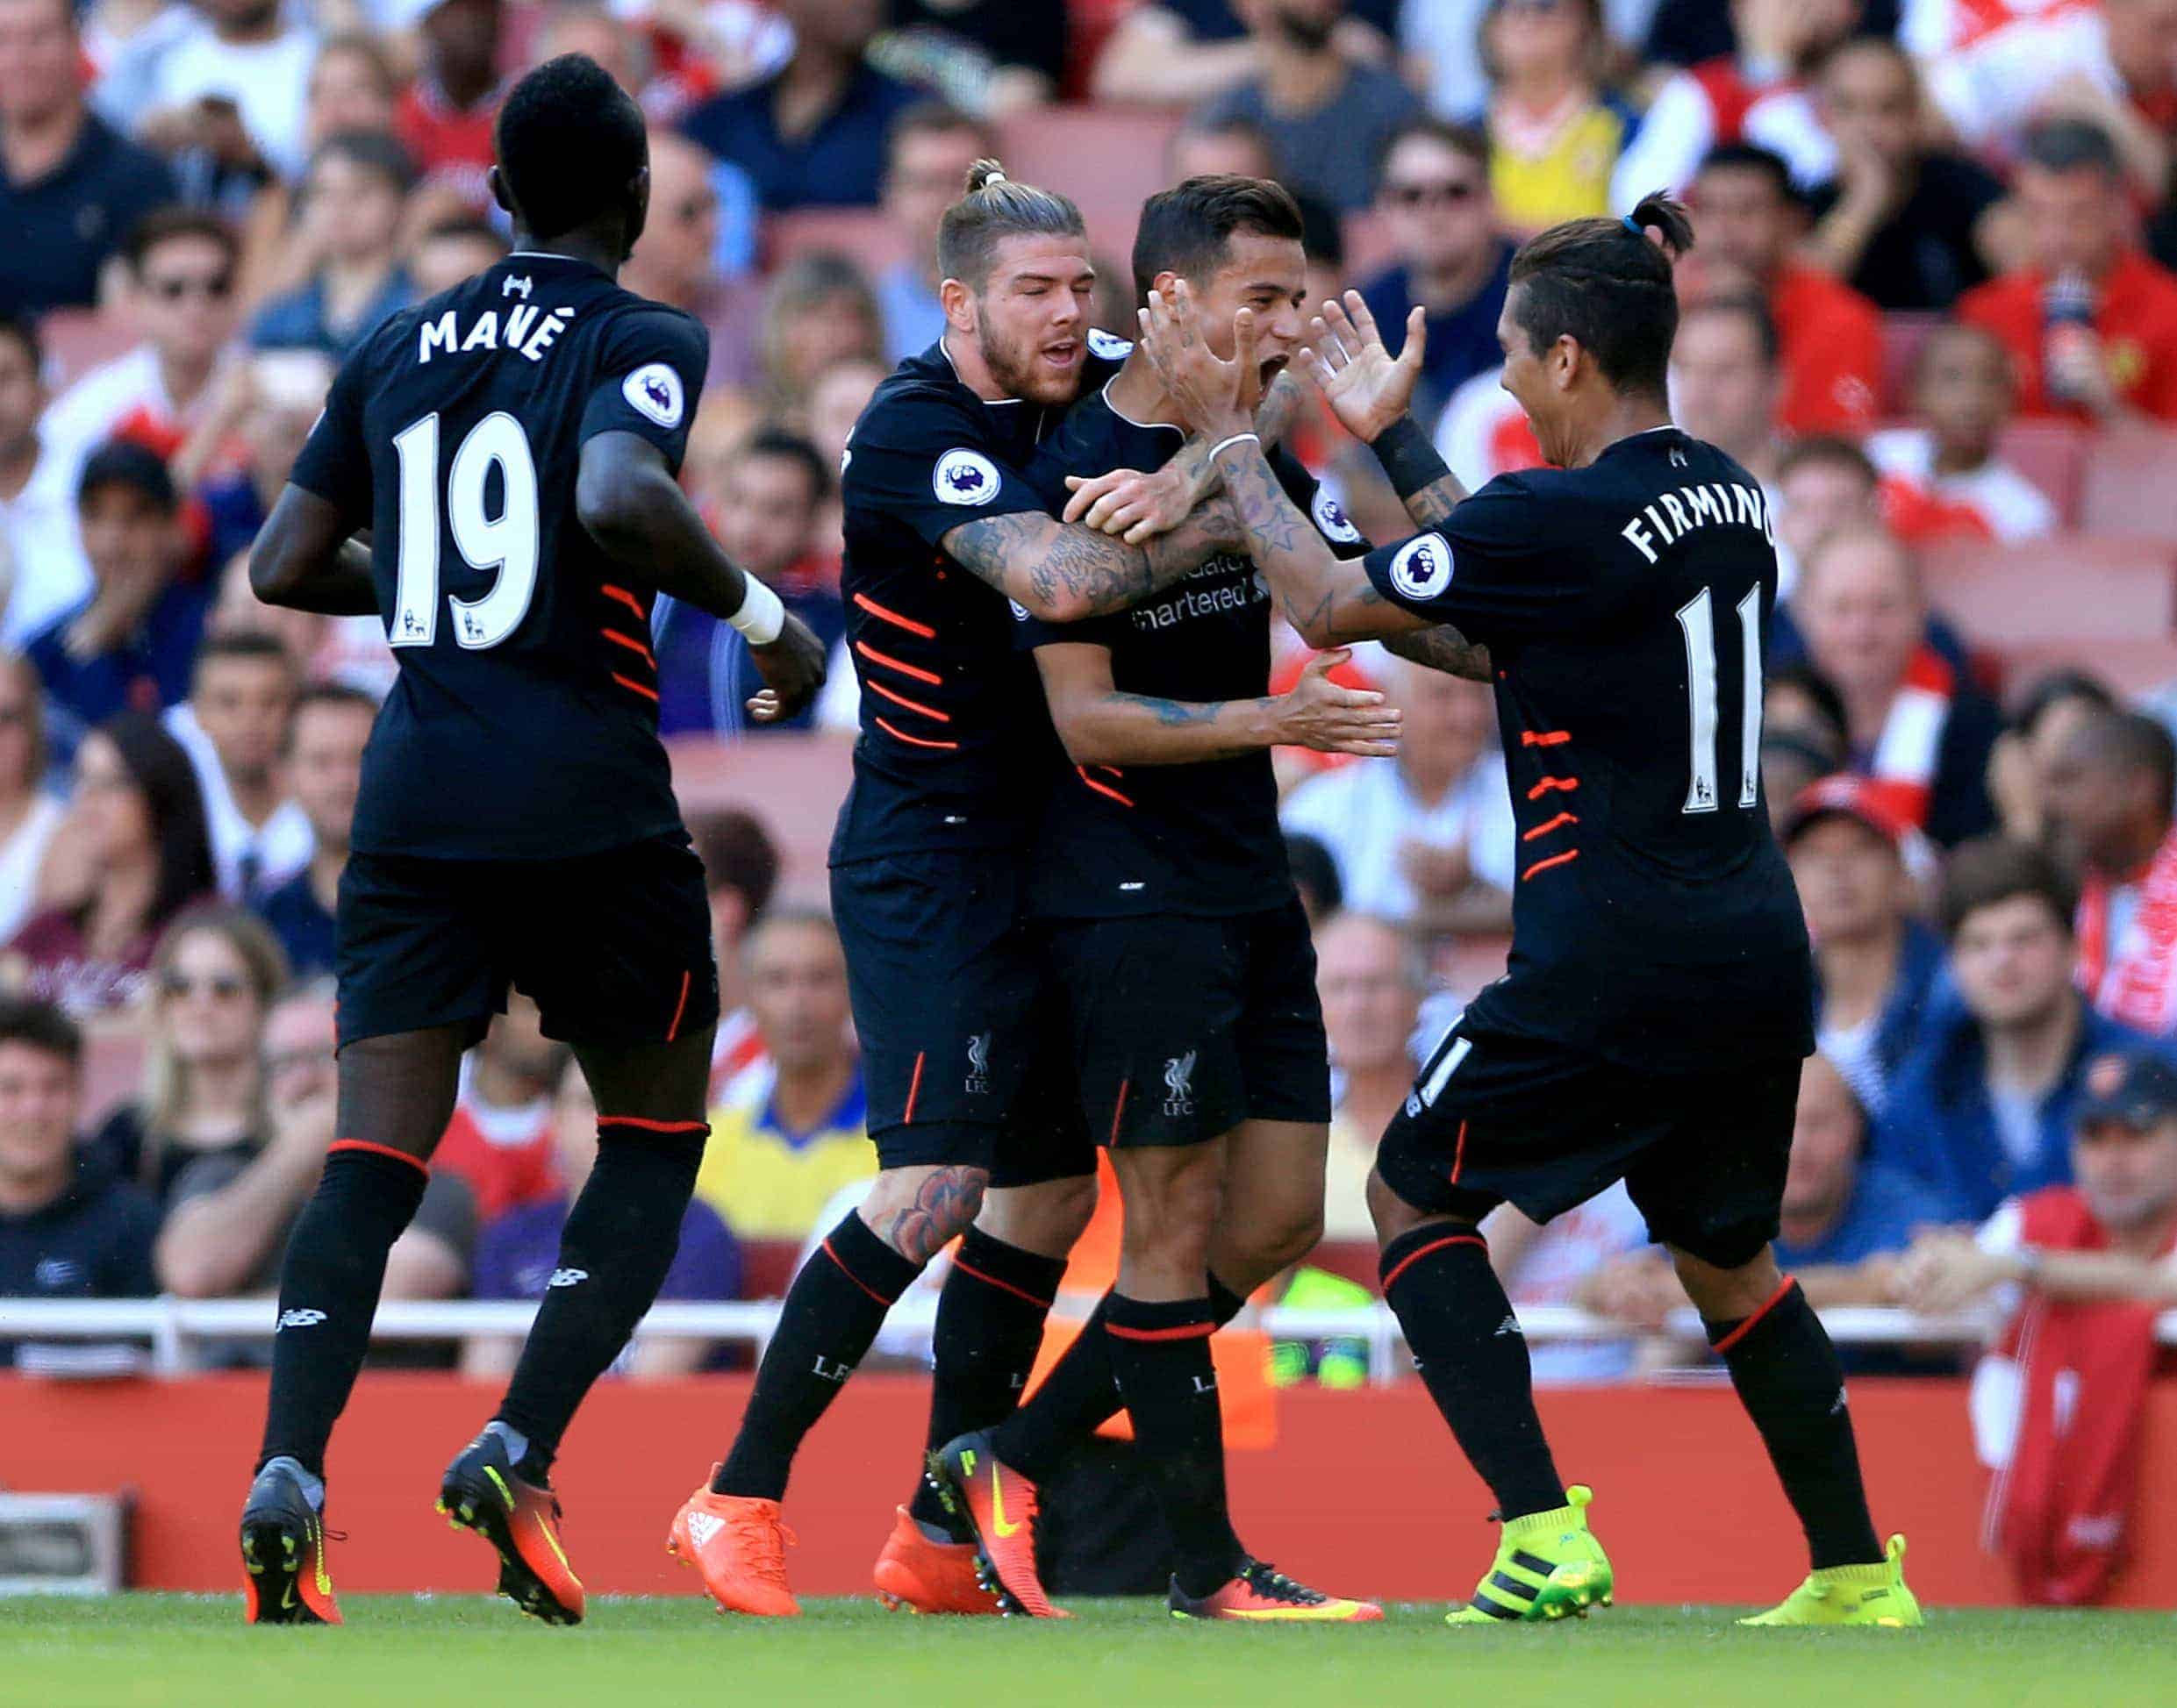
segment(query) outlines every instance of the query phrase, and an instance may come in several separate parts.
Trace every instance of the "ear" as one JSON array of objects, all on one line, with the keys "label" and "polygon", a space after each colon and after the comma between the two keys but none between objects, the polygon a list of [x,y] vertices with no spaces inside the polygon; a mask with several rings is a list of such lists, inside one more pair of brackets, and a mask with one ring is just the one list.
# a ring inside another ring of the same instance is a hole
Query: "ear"
[{"label": "ear", "polygon": [[493,199],[498,206],[511,216],[519,218],[519,211],[514,201],[502,168],[496,163],[487,169],[487,182]]},{"label": "ear", "polygon": [[629,182],[627,192],[629,212],[625,240],[627,249],[631,253],[646,227],[651,191],[651,169],[646,164]]},{"label": "ear", "polygon": [[1153,288],[1157,294],[1168,296],[1172,287],[1179,276],[1173,269],[1163,269],[1157,274],[1153,281]]},{"label": "ear", "polygon": [[1553,386],[1561,391],[1569,390],[1578,382],[1585,358],[1584,348],[1571,334],[1560,334],[1551,347],[1548,367]]},{"label": "ear", "polygon": [[978,321],[975,295],[963,281],[949,277],[941,282],[939,290],[940,300],[949,327],[966,333],[978,330]]}]

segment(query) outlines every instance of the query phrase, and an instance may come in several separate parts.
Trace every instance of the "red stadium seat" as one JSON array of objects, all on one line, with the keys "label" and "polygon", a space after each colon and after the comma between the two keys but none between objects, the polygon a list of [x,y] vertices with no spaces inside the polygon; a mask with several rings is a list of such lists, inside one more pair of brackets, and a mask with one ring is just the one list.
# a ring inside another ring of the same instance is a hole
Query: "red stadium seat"
[{"label": "red stadium seat", "polygon": [[2177,542],[2167,537],[2079,534],[2006,547],[1974,541],[1930,547],[1922,554],[1930,600],[1975,643],[2003,651],[2057,642],[2134,642],[2159,637],[2167,645],[2177,593]]},{"label": "red stadium seat", "polygon": [[741,1297],[751,1299],[783,1297],[796,1272],[801,1241],[768,1239],[741,1240],[743,1265]]},{"label": "red stadium seat", "polygon": [[790,900],[822,903],[825,894],[826,858],[834,821],[850,776],[852,740],[847,736],[787,732],[726,744],[706,737],[675,737],[667,742],[676,791],[684,811],[691,815],[733,806],[751,811],[762,819],[777,845],[782,860],[782,893]]},{"label": "red stadium seat", "polygon": [[1123,266],[1130,254],[1141,203],[1165,185],[1165,154],[1171,137],[1183,121],[1183,115],[1157,109],[1076,106],[1049,107],[1006,120],[1000,127],[1003,158],[1010,176],[1070,196],[1081,208],[1097,253]]},{"label": "red stadium seat", "polygon": [[876,210],[813,208],[767,216],[763,223],[762,245],[766,274],[801,254],[821,249],[841,254],[857,262],[866,278],[873,280],[904,258],[906,249],[896,227],[884,215]]},{"label": "red stadium seat", "polygon": [[2140,531],[2138,525],[2108,521],[2101,524],[2081,515],[2081,494],[2095,437],[2081,425],[2063,421],[2014,422],[2002,432],[1998,442],[1998,454],[2039,488],[2059,511],[2060,527],[2083,527],[2113,532]]},{"label": "red stadium seat", "polygon": [[147,1043],[139,1031],[108,1019],[85,1028],[80,1130],[93,1132],[121,1104],[142,1090]]},{"label": "red stadium seat", "polygon": [[2088,530],[2152,533],[2177,538],[2177,432],[2159,426],[2130,425],[2103,432],[2085,461],[2080,523]]},{"label": "red stadium seat", "polygon": [[55,393],[79,378],[88,370],[123,354],[137,343],[140,336],[127,314],[65,308],[50,312],[39,322],[39,330],[46,357],[48,383]]}]

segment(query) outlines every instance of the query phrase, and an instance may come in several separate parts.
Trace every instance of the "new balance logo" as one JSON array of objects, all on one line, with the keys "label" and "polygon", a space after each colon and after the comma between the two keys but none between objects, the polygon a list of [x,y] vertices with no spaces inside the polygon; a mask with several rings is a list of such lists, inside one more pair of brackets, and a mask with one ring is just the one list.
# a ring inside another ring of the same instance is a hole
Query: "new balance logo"
[{"label": "new balance logo", "polygon": [[1166,1062],[1164,1076],[1168,1095],[1164,1105],[1165,1113],[1173,1116],[1192,1114],[1194,1107],[1191,1093],[1191,1080],[1198,1058],[1198,1051],[1190,1051]]},{"label": "new balance logo", "polygon": [[1515,1315],[1508,1315],[1498,1329],[1494,1331],[1492,1338],[1498,1338],[1507,1334],[1523,1337],[1523,1331]]},{"label": "new balance logo", "polygon": [[278,1320],[275,1333],[290,1328],[302,1328],[318,1326],[327,1320],[326,1312],[313,1309],[294,1309],[283,1312]]},{"label": "new balance logo", "polygon": [[986,1095],[989,1090],[989,1056],[993,1037],[992,1033],[987,1032],[970,1037],[967,1050],[969,1069],[965,1083],[965,1090],[970,1095]]},{"label": "new balance logo", "polygon": [[841,1361],[827,1361],[820,1353],[814,1359],[813,1372],[820,1377],[837,1384],[844,1383],[851,1373],[853,1367]]},{"label": "new balance logo", "polygon": [[698,1548],[702,1547],[724,1527],[724,1520],[713,1514],[698,1511],[691,1513],[688,1519],[687,1528],[691,1540]]},{"label": "new balance logo", "polygon": [[560,1268],[554,1270],[548,1280],[547,1289],[573,1286],[590,1278],[588,1270],[574,1268]]},{"label": "new balance logo", "polygon": [[530,297],[533,289],[533,280],[526,276],[509,276],[502,280],[502,297],[519,296],[526,302]]}]

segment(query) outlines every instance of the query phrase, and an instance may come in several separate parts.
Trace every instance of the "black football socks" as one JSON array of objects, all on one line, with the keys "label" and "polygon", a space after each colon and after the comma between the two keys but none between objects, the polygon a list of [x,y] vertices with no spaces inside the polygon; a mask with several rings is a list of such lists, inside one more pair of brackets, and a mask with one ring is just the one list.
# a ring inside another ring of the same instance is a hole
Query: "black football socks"
[{"label": "black football socks", "polygon": [[1379,1271],[1386,1297],[1397,1315],[1423,1382],[1471,1463],[1495,1495],[1500,1518],[1507,1520],[1564,1506],[1566,1498],[1534,1404],[1529,1353],[1508,1298],[1490,1264],[1486,1240],[1474,1229],[1438,1223],[1409,1231],[1383,1249]]},{"label": "black football socks", "polygon": [[1119,1391],[1132,1421],[1141,1460],[1177,1546],[1174,1576],[1183,1593],[1196,1598],[1209,1596],[1237,1574],[1245,1556],[1230,1522],[1227,1499],[1221,1418],[1209,1341],[1217,1326],[1209,1298],[1147,1304],[1113,1291],[1103,1304],[1105,1336]]},{"label": "black football socks", "polygon": [[1884,1558],[1870,1515],[1845,1393],[1844,1372],[1830,1337],[1796,1283],[1787,1278],[1778,1293],[1755,1315],[1735,1322],[1704,1322],[1711,1346],[1725,1363],[1740,1399],[1758,1428],[1784,1489],[1805,1531],[1815,1569],[1876,1563]]},{"label": "black football socks", "polygon": [[852,1211],[834,1227],[796,1276],[783,1304],[778,1326],[760,1365],[752,1395],[731,1452],[712,1481],[713,1492],[729,1497],[782,1498],[795,1452],[865,1354],[894,1302],[920,1271],[920,1265],[899,1254]]},{"label": "black football socks", "polygon": [[339,1140],[331,1148],[318,1185],[297,1220],[283,1259],[265,1432],[257,1468],[276,1456],[290,1457],[314,1477],[323,1477],[326,1448],[333,1426],[347,1403],[365,1356],[390,1249],[415,1214],[429,1180],[426,1164],[388,1147]]}]

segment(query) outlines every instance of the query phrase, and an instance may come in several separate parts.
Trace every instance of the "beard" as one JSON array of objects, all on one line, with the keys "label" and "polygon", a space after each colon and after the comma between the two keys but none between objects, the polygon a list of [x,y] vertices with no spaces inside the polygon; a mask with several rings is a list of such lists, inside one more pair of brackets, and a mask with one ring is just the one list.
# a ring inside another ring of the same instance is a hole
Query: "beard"
[{"label": "beard", "polygon": [[978,352],[994,380],[1008,396],[1049,407],[1071,404],[1077,396],[1084,367],[1079,361],[1063,373],[1052,373],[1037,361],[1038,347],[1025,341],[1009,344],[998,339],[987,325],[978,331]]}]

